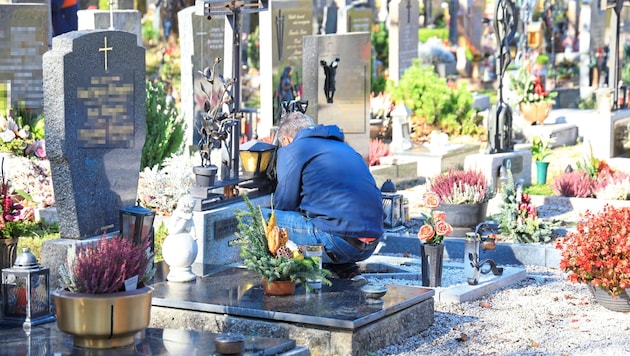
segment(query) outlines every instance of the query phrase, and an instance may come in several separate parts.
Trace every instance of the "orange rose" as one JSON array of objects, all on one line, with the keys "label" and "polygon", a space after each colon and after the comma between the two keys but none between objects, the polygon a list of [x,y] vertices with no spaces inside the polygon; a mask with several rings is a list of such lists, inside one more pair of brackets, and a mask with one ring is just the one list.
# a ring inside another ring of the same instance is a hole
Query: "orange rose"
[{"label": "orange rose", "polygon": [[419,232],[418,231],[418,236],[421,241],[429,241],[435,234],[435,232],[432,226],[426,224],[421,226]]},{"label": "orange rose", "polygon": [[447,236],[451,234],[453,230],[451,225],[442,220],[438,221],[435,226],[435,231],[438,235]]},{"label": "orange rose", "polygon": [[438,195],[432,192],[427,192],[423,194],[423,196],[424,206],[430,209],[434,209],[438,207],[440,202]]},{"label": "orange rose", "polygon": [[439,211],[435,210],[437,211],[432,211],[432,219],[437,222],[440,221],[445,221],[446,217],[446,212],[444,211]]}]

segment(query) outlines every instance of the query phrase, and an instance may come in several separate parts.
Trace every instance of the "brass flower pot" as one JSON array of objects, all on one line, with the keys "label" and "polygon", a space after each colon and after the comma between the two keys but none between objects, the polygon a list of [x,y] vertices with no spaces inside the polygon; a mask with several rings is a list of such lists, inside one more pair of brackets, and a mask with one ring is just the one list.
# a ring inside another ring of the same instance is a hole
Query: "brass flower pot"
[{"label": "brass flower pot", "polygon": [[0,269],[9,268],[13,267],[16,258],[17,252],[17,246],[20,238],[10,238],[8,239],[0,239]]},{"label": "brass flower pot", "polygon": [[268,283],[266,279],[262,278],[262,284],[265,295],[276,296],[284,296],[291,295],[295,294],[295,287],[296,283],[292,281],[283,280],[279,280],[273,281]]},{"label": "brass flower pot", "polygon": [[57,316],[57,325],[60,330],[73,336],[74,345],[79,347],[101,349],[127,346],[134,343],[136,333],[147,328],[150,322],[150,311],[153,292],[153,287],[144,287],[133,291],[103,294],[94,294],[74,293],[66,291],[56,291],[52,293],[55,304]]}]

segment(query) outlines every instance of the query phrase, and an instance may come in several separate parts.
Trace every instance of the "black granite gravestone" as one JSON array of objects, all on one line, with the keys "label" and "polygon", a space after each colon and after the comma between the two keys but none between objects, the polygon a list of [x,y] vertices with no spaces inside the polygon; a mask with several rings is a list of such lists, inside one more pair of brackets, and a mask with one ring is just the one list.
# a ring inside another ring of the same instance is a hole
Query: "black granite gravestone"
[{"label": "black granite gravestone", "polygon": [[119,209],[135,204],[141,157],[146,131],[145,49],[137,44],[136,36],[126,31],[72,31],[54,38],[52,49],[44,55],[44,101],[47,153],[50,160],[54,188],[62,238],[83,239],[118,230]]}]

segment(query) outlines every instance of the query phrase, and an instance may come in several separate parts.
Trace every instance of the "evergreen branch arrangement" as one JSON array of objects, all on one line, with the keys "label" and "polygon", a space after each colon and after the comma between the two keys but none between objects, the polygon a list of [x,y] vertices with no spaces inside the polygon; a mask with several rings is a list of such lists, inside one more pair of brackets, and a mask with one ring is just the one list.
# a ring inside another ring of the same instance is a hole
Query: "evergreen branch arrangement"
[{"label": "evergreen branch arrangement", "polygon": [[240,255],[243,259],[246,268],[260,274],[268,283],[279,280],[286,280],[304,283],[307,289],[311,289],[308,283],[305,283],[307,279],[321,280],[324,285],[333,285],[327,278],[332,274],[328,270],[319,267],[319,257],[304,256],[303,251],[289,239],[287,230],[276,225],[274,211],[267,221],[264,216],[260,207],[254,207],[247,195],[242,195],[247,206],[247,210],[237,210],[236,214],[238,222],[237,243],[241,245]]}]

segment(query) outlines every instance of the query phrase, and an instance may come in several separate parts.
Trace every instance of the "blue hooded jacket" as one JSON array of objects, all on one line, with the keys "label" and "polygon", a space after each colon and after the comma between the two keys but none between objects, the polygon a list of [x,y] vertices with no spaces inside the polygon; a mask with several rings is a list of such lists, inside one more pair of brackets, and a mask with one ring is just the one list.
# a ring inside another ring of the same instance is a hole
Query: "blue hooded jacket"
[{"label": "blue hooded jacket", "polygon": [[382,236],[384,232],[383,222],[384,216],[381,193],[363,158],[350,146],[344,143],[344,135],[337,125],[320,125],[300,130],[296,135],[292,143],[278,150],[277,171],[278,184],[274,196],[275,209],[289,211],[300,211],[313,220],[314,225],[324,231],[341,236],[377,238]]}]

